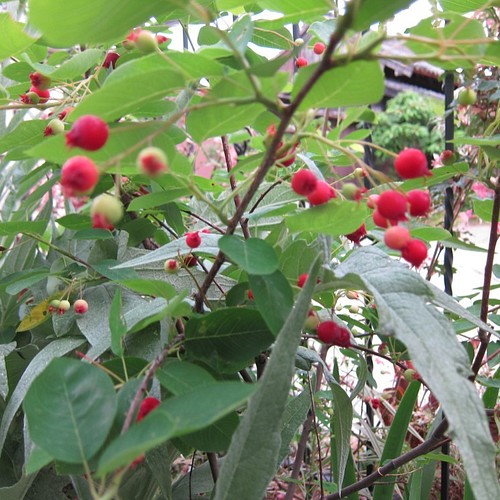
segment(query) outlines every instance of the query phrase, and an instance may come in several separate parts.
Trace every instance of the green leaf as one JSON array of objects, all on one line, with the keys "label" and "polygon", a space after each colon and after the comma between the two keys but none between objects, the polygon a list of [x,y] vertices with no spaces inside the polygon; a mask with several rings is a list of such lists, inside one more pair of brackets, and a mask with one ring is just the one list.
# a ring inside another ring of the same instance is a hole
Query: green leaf
[{"label": "green leaf", "polygon": [[[293,292],[288,281],[280,271],[276,271],[272,274],[259,276],[255,275],[249,275],[250,287],[252,291],[256,305],[273,334],[277,335],[285,322],[293,306]],[[268,306],[273,303],[273,307]]]},{"label": "green leaf", "polygon": [[[46,74],[55,80],[69,80],[73,78],[81,78],[87,70],[92,69],[102,61],[104,60],[104,54],[102,50],[98,49],[87,49],[82,52],[78,53],[66,61],[60,66],[52,71],[47,71],[45,66],[34,64],[35,68]],[[39,69],[38,66],[42,66]]]},{"label": "green leaf", "polygon": [[26,233],[43,234],[48,223],[48,221],[44,220],[39,220],[35,221],[24,221],[8,222],[4,222],[0,224],[0,236],[15,235],[21,233]]},{"label": "green leaf", "polygon": [[5,363],[5,357],[15,350],[17,345],[15,342],[12,342],[8,344],[0,344],[0,396],[4,401],[7,399],[7,395],[9,391],[8,381],[8,377]]},{"label": "green leaf", "polygon": [[398,12],[407,8],[415,0],[396,0],[389,2],[385,0],[363,0],[356,14],[352,28],[357,31],[362,31],[369,28],[372,24],[384,21],[394,16]]},{"label": "green leaf", "polygon": [[164,281],[156,280],[150,280],[134,279],[132,280],[121,280],[119,283],[124,286],[141,294],[146,295],[162,297],[168,300],[173,298],[176,296],[176,292],[173,286]]},{"label": "green leaf", "polygon": [[309,277],[298,297],[295,306],[279,334],[263,375],[258,384],[258,389],[250,401],[241,423],[236,431],[217,480],[214,500],[236,499],[241,500],[252,500],[263,497],[269,482],[275,473],[279,451],[281,446],[281,424],[294,371],[295,355],[301,336],[301,328],[309,310],[312,295],[320,264],[317,258],[309,272]]},{"label": "green leaf", "polygon": [[22,476],[16,483],[10,486],[4,487],[0,487],[0,497],[3,500],[19,500],[25,498],[33,482],[36,478],[36,474],[32,474],[30,475]]},{"label": "green leaf", "polygon": [[439,3],[445,11],[450,11],[460,13],[465,13],[470,12],[481,9],[483,7],[487,4],[486,0],[439,0]]},{"label": "green leaf", "polygon": [[127,332],[127,326],[122,316],[122,297],[120,288],[116,288],[115,294],[111,305],[109,319],[109,326],[111,333],[111,349],[115,355],[122,357],[124,352],[123,347],[122,340]]},{"label": "green leaf", "polygon": [[438,168],[432,170],[432,177],[419,178],[406,180],[399,187],[406,192],[415,189],[429,187],[439,184],[457,175],[464,174],[468,172],[470,168],[469,164],[465,162],[455,163],[455,164]]},{"label": "green leaf", "polygon": [[227,257],[248,273],[255,275],[268,275],[274,273],[278,268],[278,258],[276,253],[272,246],[265,241],[258,238],[250,238],[246,240],[233,235],[228,235],[220,238],[218,244],[221,251],[225,253]]},{"label": "green leaf", "polygon": [[433,241],[438,241],[447,240],[452,237],[449,231],[441,228],[435,227],[419,227],[411,230],[412,237],[421,239],[428,242]]},{"label": "green leaf", "polygon": [[24,51],[34,43],[36,39],[30,37],[24,30],[24,24],[14,21],[9,13],[3,12],[5,13],[0,13],[0,61]]},{"label": "green leaf", "polygon": [[142,209],[156,208],[165,205],[182,197],[189,195],[191,191],[186,187],[174,187],[165,191],[157,192],[141,196],[132,200],[127,209],[129,211],[136,211]]},{"label": "green leaf", "polygon": [[86,341],[81,338],[74,338],[66,337],[54,341],[49,344],[34,357],[22,375],[16,387],[12,393],[3,413],[0,428],[0,450],[3,448],[8,431],[13,419],[21,405],[29,388],[33,381],[44,369],[52,359],[63,355],[77,348]]},{"label": "green leaf", "polygon": [[450,424],[450,434],[460,451],[466,470],[477,498],[500,498],[500,490],[494,465],[495,452],[489,431],[482,403],[468,377],[470,373],[469,362],[466,352],[458,342],[452,325],[436,306],[445,308],[468,320],[471,315],[443,292],[437,289],[400,263],[393,261],[382,252],[374,248],[364,248],[354,251],[334,272],[344,285],[348,282],[355,287],[365,288],[373,294],[377,307],[381,329],[404,343],[416,368],[440,402]]},{"label": "green leaf", "polygon": [[46,278],[50,272],[48,268],[37,268],[33,269],[28,269],[11,274],[0,280],[0,289],[5,289],[6,292],[11,295],[15,295],[22,291],[23,289],[28,288],[32,285]]},{"label": "green leaf", "polygon": [[[346,393],[338,383],[331,381],[329,384],[332,392],[334,408],[333,425],[333,433],[335,437],[335,450],[336,454],[335,467],[336,465],[335,476],[338,484],[342,485],[344,481],[344,477],[349,457],[351,452],[350,441],[353,416],[353,410],[351,400]],[[339,486],[339,492],[342,490]]]},{"label": "green leaf", "polygon": [[331,8],[331,3],[327,0],[317,0],[313,3],[308,0],[259,0],[258,3],[262,8],[271,10],[271,11],[283,13],[285,15],[280,20],[283,24],[301,21],[308,23],[318,18],[323,17]]},{"label": "green leaf", "polygon": [[[51,47],[65,47],[88,43],[92,44],[113,41],[122,37],[133,27],[142,24],[153,16],[166,13],[173,9],[173,2],[161,0],[153,0],[146,2],[139,0],[128,0],[124,3],[120,0],[110,0],[103,3],[99,0],[88,0],[83,4],[77,0],[29,0],[29,21],[44,34],[44,38]],[[65,23],[60,23],[63,18]]]},{"label": "green leaf", "polygon": [[493,210],[493,199],[486,199],[482,200],[473,200],[473,209],[475,214],[482,220],[487,222],[491,222],[492,218]]},{"label": "green leaf", "polygon": [[[355,106],[379,102],[383,96],[384,88],[384,75],[378,62],[356,61],[339,67],[334,68],[323,74],[307,95],[300,105],[300,109],[305,110],[315,107],[330,108]],[[309,79],[317,65],[313,64],[299,71],[292,90],[292,99],[294,99]],[[370,85],[365,84],[369,81]]]},{"label": "green leaf", "polygon": [[35,443],[57,460],[73,463],[80,463],[91,458],[103,444],[111,427],[116,412],[116,401],[114,387],[108,376],[95,366],[71,359],[61,358],[53,360],[31,385],[24,400],[24,408],[28,422],[31,437]]},{"label": "green leaf", "polygon": [[251,17],[247,15],[244,15],[239,18],[232,26],[229,34],[229,38],[233,44],[240,54],[244,54],[246,52],[248,45],[252,38],[254,27]]},{"label": "green leaf", "polygon": [[64,216],[57,219],[56,220],[57,223],[66,228],[74,230],[89,228],[91,224],[91,219],[88,215],[80,214],[72,213],[74,214],[68,214]]},{"label": "green leaf", "polygon": [[[184,78],[163,58],[156,53],[130,61],[116,68],[106,80],[102,88],[83,99],[75,110],[69,115],[72,121],[83,115],[90,114],[98,115],[106,121],[111,121],[133,112],[144,104],[155,101],[167,95],[172,90],[184,87]],[[139,93],[136,89],[141,89]]]},{"label": "green leaf", "polygon": [[[415,381],[410,384],[404,393],[403,397],[389,429],[389,431],[380,460],[380,464],[384,464],[388,460],[398,457],[401,454],[407,431],[413,415],[413,410],[421,386],[420,382]],[[377,482],[374,491],[374,500],[392,500],[395,483],[392,478],[386,477]]]},{"label": "green leaf", "polygon": [[191,318],[186,325],[186,339],[185,343],[187,352],[192,356],[209,361],[216,356],[227,362],[236,362],[244,364],[265,349],[274,341],[274,337],[259,312],[253,309],[247,309],[239,307],[221,309],[197,318]]},{"label": "green leaf", "polygon": [[254,385],[237,382],[213,382],[181,395],[168,399],[147,416],[144,420],[133,426],[128,432],[114,440],[105,450],[99,462],[98,475],[101,476],[131,462],[141,454],[170,439],[190,433],[208,426],[241,406],[251,395],[255,389]]},{"label": "green leaf", "polygon": [[309,231],[318,234],[328,234],[334,236],[349,234],[355,231],[361,226],[368,215],[368,211],[365,205],[352,201],[343,201],[333,200],[326,204],[302,210],[298,214],[289,216],[285,218],[285,222],[288,228],[293,232]]}]

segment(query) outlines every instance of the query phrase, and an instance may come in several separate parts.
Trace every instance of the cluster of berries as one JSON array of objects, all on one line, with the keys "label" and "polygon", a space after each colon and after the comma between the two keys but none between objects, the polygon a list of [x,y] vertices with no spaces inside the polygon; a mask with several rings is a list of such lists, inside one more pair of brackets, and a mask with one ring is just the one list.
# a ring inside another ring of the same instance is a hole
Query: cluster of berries
[{"label": "cluster of berries", "polygon": [[50,93],[49,89],[51,85],[51,81],[50,77],[44,75],[38,72],[34,72],[29,75],[31,86],[28,92],[25,93],[20,96],[21,103],[32,105],[40,104],[44,104],[48,101],[50,97]]},{"label": "cluster of berries", "polygon": [[[317,55],[322,55],[326,48],[325,44],[321,42],[316,42],[313,47],[313,52]],[[308,60],[304,57],[301,56],[296,59],[296,67],[299,68],[304,67],[308,65]],[[297,44],[297,39],[296,42]]]},{"label": "cluster of berries", "polygon": [[[71,307],[70,301],[66,300],[61,300],[53,299],[49,304],[48,309],[49,313],[53,314],[64,315]],[[87,302],[83,299],[79,299],[74,302],[73,307],[74,312],[78,314],[85,314],[88,310],[89,307]]]},{"label": "cluster of berries", "polygon": [[292,189],[298,194],[306,197],[310,204],[314,206],[325,204],[330,200],[337,197],[337,193],[327,182],[320,180],[310,170],[302,169],[296,172],[293,176],[291,182]]}]

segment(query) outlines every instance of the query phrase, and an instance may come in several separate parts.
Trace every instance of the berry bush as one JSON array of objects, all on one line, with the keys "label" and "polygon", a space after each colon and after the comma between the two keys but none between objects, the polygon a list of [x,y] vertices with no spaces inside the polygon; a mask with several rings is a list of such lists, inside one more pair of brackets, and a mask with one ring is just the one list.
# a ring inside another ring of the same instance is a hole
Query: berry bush
[{"label": "berry bush", "polygon": [[[430,16],[400,35],[388,35],[386,22],[413,1],[350,0],[340,7],[337,2],[298,0],[162,0],[31,0],[5,3],[0,26],[0,499],[14,499],[259,499],[433,498],[443,462],[452,468],[452,490],[469,499],[500,498],[498,478],[499,305],[493,280],[500,275],[495,259],[500,203],[498,93],[491,78],[498,60],[498,10],[492,3],[438,0]],[[372,107],[383,100],[385,77],[379,61],[389,57],[403,65],[422,59],[454,76],[458,90],[445,114],[459,117],[457,139],[433,163],[414,142],[379,144],[369,136],[378,119]],[[429,281],[442,273],[450,283],[454,248],[486,256],[482,290],[471,289],[465,303]],[[463,238],[456,223],[460,212],[471,207],[489,226],[489,245],[482,249]],[[394,166],[389,177],[367,160],[378,150]],[[387,55],[383,41],[396,41],[408,50]],[[439,199],[447,192],[446,218]],[[442,446],[451,444],[450,454],[438,453]],[[470,126],[481,118],[480,134]],[[292,37],[292,22],[301,38]],[[184,33],[184,51],[177,43]]]}]

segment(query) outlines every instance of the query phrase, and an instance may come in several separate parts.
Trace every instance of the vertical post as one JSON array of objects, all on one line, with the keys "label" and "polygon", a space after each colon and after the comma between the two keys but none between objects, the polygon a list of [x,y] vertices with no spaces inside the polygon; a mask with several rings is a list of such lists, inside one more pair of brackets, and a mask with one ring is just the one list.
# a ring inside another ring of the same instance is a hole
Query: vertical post
[{"label": "vertical post", "polygon": [[[454,137],[454,113],[451,104],[453,100],[454,84],[454,72],[450,71],[445,74],[444,88],[445,94],[445,150],[454,151],[454,143],[452,141]],[[450,248],[445,248],[444,257],[444,287],[445,291],[448,295],[452,295],[453,269],[453,250]],[[454,214],[453,213],[454,194],[452,186],[447,186],[445,190],[445,206],[444,229],[452,232]],[[449,497],[449,466],[448,462],[441,462],[441,500],[447,500]],[[450,450],[449,443],[443,445],[441,450],[443,454],[448,455]]]},{"label": "vertical post", "polygon": [[182,31],[183,37],[183,47],[184,51],[187,51],[189,47],[189,43],[188,32],[187,33],[188,27],[189,25],[187,24],[184,29],[184,26]]}]

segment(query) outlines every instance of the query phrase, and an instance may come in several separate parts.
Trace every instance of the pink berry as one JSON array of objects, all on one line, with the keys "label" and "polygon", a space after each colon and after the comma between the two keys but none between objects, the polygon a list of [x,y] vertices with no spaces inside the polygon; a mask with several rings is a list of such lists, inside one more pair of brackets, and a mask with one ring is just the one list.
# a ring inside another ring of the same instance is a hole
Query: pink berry
[{"label": "pink berry", "polygon": [[313,52],[318,55],[320,55],[324,52],[326,47],[325,44],[321,43],[322,42],[318,42],[314,44],[313,48]]},{"label": "pink berry", "polygon": [[74,107],[70,106],[69,106],[65,108],[58,114],[58,118],[63,121],[74,109]]},{"label": "pink berry", "polygon": [[399,226],[393,226],[388,228],[385,232],[384,237],[384,242],[390,249],[400,250],[406,246],[410,242],[411,238],[410,232],[405,227]]},{"label": "pink berry", "polygon": [[388,228],[390,224],[390,223],[386,218],[382,216],[378,210],[377,209],[373,211],[372,216],[373,222],[374,222],[376,226],[383,228]]},{"label": "pink berry", "polygon": [[302,57],[298,57],[296,60],[296,67],[299,68],[304,67],[308,65],[308,62],[306,58]]},{"label": "pink berry", "polygon": [[410,205],[410,216],[427,216],[430,210],[431,206],[431,200],[428,191],[420,190],[412,190],[407,193],[407,199]]},{"label": "pink berry", "polygon": [[418,239],[411,239],[403,249],[402,247],[402,257],[408,262],[414,266],[418,268],[424,262],[427,257],[428,253],[427,247],[423,241]]},{"label": "pink berry", "polygon": [[377,209],[380,214],[387,219],[398,221],[406,220],[407,204],[406,196],[397,191],[390,190],[382,193],[379,198],[377,205]]},{"label": "pink berry", "polygon": [[75,313],[80,314],[85,314],[88,310],[89,307],[87,301],[83,299],[80,299],[76,300],[73,306]]},{"label": "pink berry", "polygon": [[169,41],[169,38],[164,35],[158,34],[157,33],[156,38],[157,44],[160,45]]},{"label": "pink berry", "polygon": [[306,196],[312,193],[315,189],[318,181],[315,175],[309,170],[302,169],[296,172],[293,176],[291,182],[292,189],[298,194],[301,195]]},{"label": "pink berry", "polygon": [[376,209],[379,197],[379,195],[378,194],[374,194],[367,197],[367,204],[368,208],[372,209],[372,210]]},{"label": "pink berry", "polygon": [[300,288],[302,288],[304,285],[308,277],[308,274],[306,273],[299,275],[297,282],[297,286]]},{"label": "pink berry", "polygon": [[324,321],[318,325],[317,329],[317,333],[319,340],[326,344],[336,345],[342,347],[349,347],[351,344],[349,331],[344,327],[340,325],[333,321]]},{"label": "pink berry", "polygon": [[201,243],[201,239],[200,235],[198,231],[194,232],[188,233],[187,232],[185,236],[186,238],[186,244],[191,248],[195,248],[199,247]]},{"label": "pink berry", "polygon": [[33,72],[35,73],[30,73],[29,77],[31,82],[31,85],[36,88],[40,90],[45,90],[49,89],[51,85],[51,81],[50,77],[46,76],[39,72]]},{"label": "pink berry", "polygon": [[363,223],[357,230],[349,234],[344,235],[348,238],[348,239],[356,244],[359,244],[361,240],[367,233],[365,224]]},{"label": "pink berry", "polygon": [[308,195],[307,198],[310,204],[314,206],[319,205],[326,203],[331,199],[336,197],[336,193],[332,187],[326,182],[318,179],[315,190]]},{"label": "pink berry", "polygon": [[86,150],[95,151],[103,147],[107,141],[109,134],[109,126],[100,118],[93,115],[84,115],[76,120],[71,129],[66,136],[66,145],[70,147],[79,147]]},{"label": "pink berry", "polygon": [[247,296],[248,300],[254,300],[254,296],[252,291],[250,288],[247,292]]},{"label": "pink berry", "polygon": [[113,69],[116,67],[116,63],[120,56],[121,55],[116,52],[111,51],[106,54],[106,55],[105,59],[102,65],[104,68],[108,68],[112,67]]},{"label": "pink berry", "polygon": [[371,398],[370,402],[373,409],[376,410],[380,408],[381,406],[381,401],[377,398]]},{"label": "pink berry", "polygon": [[407,148],[399,153],[395,161],[394,166],[397,173],[404,179],[410,179],[425,176],[433,176],[429,169],[427,159],[425,155],[421,150],[413,148]]},{"label": "pink berry", "polygon": [[178,260],[174,259],[167,259],[164,264],[164,268],[166,272],[172,274],[177,272],[179,268]]},{"label": "pink berry", "polygon": [[76,156],[71,158],[63,165],[61,175],[61,184],[65,189],[67,194],[70,196],[82,194],[92,190],[99,180],[99,172],[93,161],[84,156]]}]

